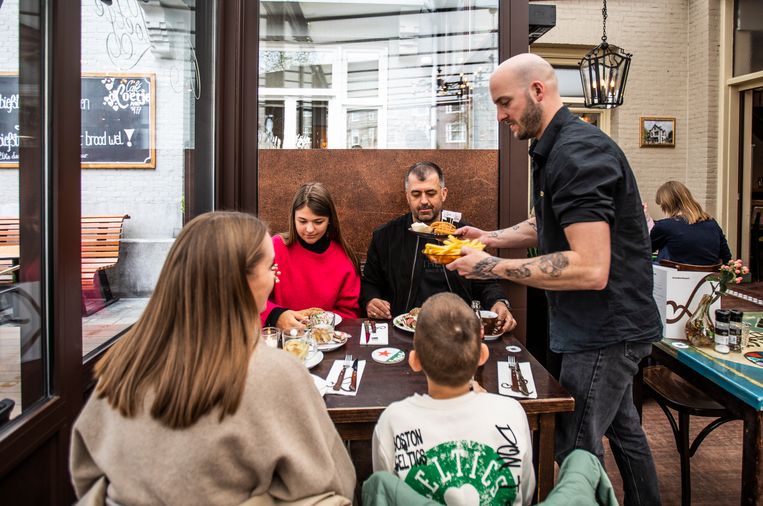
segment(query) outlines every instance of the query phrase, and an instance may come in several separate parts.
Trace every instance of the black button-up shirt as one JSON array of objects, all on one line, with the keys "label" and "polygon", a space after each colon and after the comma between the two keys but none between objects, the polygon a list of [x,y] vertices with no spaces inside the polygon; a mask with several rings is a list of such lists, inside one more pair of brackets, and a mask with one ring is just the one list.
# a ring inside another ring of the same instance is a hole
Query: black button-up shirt
[{"label": "black button-up shirt", "polygon": [[603,290],[548,291],[551,350],[558,352],[574,352],[601,348],[623,341],[655,341],[661,338],[661,321],[652,294],[653,281],[650,241],[637,184],[624,154],[612,139],[595,127],[579,119],[565,107],[559,110],[538,140],[531,144],[533,200],[536,217],[540,254],[571,250],[563,229],[572,223],[607,221],[610,227],[611,260],[608,284]]}]

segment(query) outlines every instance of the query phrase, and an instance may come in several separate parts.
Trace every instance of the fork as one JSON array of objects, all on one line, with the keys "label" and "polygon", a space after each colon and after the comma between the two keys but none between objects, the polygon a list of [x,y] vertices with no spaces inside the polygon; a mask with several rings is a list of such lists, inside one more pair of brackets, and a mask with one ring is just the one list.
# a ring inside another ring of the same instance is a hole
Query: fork
[{"label": "fork", "polygon": [[509,368],[515,368],[516,366],[516,360],[514,356],[509,356],[508,359],[508,364]]},{"label": "fork", "polygon": [[340,390],[342,384],[347,370],[351,368],[352,364],[353,358],[351,354],[346,354],[344,359],[344,363],[341,370],[338,378],[332,388],[336,391]]}]

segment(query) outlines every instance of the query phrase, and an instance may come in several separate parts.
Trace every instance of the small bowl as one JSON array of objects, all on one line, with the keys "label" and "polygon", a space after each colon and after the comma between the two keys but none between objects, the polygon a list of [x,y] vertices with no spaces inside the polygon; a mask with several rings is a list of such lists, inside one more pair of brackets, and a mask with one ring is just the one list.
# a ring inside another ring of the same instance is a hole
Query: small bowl
[{"label": "small bowl", "polygon": [[427,254],[422,251],[430,261],[435,264],[446,265],[452,262],[461,257],[461,254],[454,254],[450,253],[446,254]]}]

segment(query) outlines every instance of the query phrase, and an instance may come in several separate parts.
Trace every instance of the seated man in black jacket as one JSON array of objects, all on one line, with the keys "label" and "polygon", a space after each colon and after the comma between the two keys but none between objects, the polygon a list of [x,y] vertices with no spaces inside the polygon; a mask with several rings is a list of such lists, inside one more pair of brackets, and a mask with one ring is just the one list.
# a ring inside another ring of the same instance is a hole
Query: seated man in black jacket
[{"label": "seated man in black jacket", "polygon": [[[375,229],[369,248],[361,282],[360,307],[372,318],[388,319],[406,312],[415,307],[420,307],[430,295],[447,291],[457,294],[469,303],[473,300],[480,300],[482,307],[496,312],[501,323],[500,333],[511,330],[517,325],[509,310],[510,306],[497,281],[468,280],[428,260],[421,252],[425,244],[432,241],[424,239],[408,231],[414,221],[428,224],[440,220],[443,203],[447,196],[444,176],[440,167],[431,162],[418,162],[408,169],[405,181],[405,190],[410,212]],[[466,225],[456,222],[456,228]]]}]

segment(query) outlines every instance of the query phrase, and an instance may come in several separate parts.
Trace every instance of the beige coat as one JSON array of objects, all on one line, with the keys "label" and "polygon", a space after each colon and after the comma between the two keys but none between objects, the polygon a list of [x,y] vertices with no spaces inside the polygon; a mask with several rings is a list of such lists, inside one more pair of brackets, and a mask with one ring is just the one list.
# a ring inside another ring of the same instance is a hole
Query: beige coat
[{"label": "beige coat", "polygon": [[108,498],[122,505],[175,504],[234,505],[242,503],[252,496],[268,494],[276,500],[291,501],[328,492],[335,492],[345,497],[352,497],[355,484],[354,468],[310,376],[303,366],[288,354],[262,345],[258,346],[250,361],[248,378],[241,404],[237,412],[220,422],[217,410],[206,415],[190,428],[179,430],[169,429],[147,415],[147,408],[134,419],[124,418],[103,399],[90,398],[74,426],[70,459],[71,474],[77,496],[81,497],[104,475],[108,481]]}]

